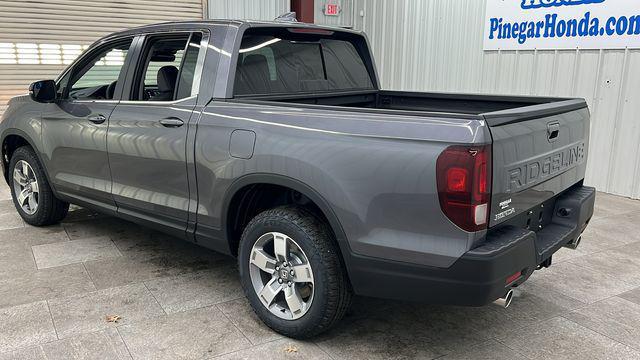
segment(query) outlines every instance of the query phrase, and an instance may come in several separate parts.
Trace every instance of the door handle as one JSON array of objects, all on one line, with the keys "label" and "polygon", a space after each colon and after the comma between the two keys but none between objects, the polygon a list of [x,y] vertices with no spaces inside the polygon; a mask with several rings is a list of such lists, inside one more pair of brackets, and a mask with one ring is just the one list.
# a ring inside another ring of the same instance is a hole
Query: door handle
[{"label": "door handle", "polygon": [[104,115],[100,114],[98,115],[88,117],[88,120],[96,124],[101,124],[105,122],[106,121],[106,117]]},{"label": "door handle", "polygon": [[171,128],[175,128],[180,127],[185,124],[184,123],[181,119],[175,117],[171,117],[160,120],[160,122],[164,127]]},{"label": "door handle", "polygon": [[550,123],[546,126],[548,127],[547,133],[547,137],[549,142],[553,142],[557,140],[559,134],[560,128],[560,124],[557,122],[553,122],[555,123]]}]

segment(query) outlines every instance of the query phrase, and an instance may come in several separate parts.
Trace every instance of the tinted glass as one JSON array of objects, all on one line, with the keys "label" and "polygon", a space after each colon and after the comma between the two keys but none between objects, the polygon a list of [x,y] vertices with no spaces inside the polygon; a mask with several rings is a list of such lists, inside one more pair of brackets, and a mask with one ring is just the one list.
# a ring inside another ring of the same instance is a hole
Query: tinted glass
[{"label": "tinted glass", "polygon": [[74,69],[73,79],[70,84],[69,93],[69,97],[73,99],[112,99],[114,95],[115,86],[124,65],[124,61],[132,41],[133,40],[129,39],[117,43],[111,46],[104,47],[90,54],[87,61],[81,61]]},{"label": "tinted glass", "polygon": [[193,33],[185,54],[180,73],[180,79],[179,79],[176,98],[179,99],[186,98],[197,94],[194,88],[194,81],[199,81],[195,76],[196,72],[197,62],[200,51],[200,45],[202,37],[201,33]]},{"label": "tinted glass", "polygon": [[282,36],[258,35],[249,34],[243,37],[237,67],[234,91],[235,95],[264,94],[269,94],[344,90],[373,89],[373,85],[365,64],[353,43],[347,40],[327,38],[322,38],[305,41],[298,39],[287,39]]},{"label": "tinted glass", "polygon": [[191,96],[194,89],[195,73],[200,50],[201,34],[197,33],[192,35],[187,34],[170,34],[150,37],[146,43],[143,58],[144,62],[140,69],[144,69],[144,73],[138,75],[135,87],[134,95],[132,100],[153,101],[169,101],[183,99]]}]

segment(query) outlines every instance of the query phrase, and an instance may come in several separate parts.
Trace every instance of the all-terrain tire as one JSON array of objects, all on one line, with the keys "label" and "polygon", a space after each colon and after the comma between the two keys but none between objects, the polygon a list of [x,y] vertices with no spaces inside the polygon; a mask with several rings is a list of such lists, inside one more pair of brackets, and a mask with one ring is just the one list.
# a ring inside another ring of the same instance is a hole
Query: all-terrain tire
[{"label": "all-terrain tire", "polygon": [[[341,319],[350,306],[353,294],[345,269],[342,263],[338,245],[328,225],[309,211],[295,206],[285,206],[264,211],[251,220],[244,230],[240,243],[238,260],[242,286],[253,309],[260,319],[268,326],[279,333],[292,338],[303,339],[315,336],[329,329]],[[312,302],[306,313],[302,317],[293,320],[283,319],[273,314],[260,300],[250,277],[250,258],[254,244],[261,236],[272,232],[285,234],[296,242],[306,255],[314,277]]]}]

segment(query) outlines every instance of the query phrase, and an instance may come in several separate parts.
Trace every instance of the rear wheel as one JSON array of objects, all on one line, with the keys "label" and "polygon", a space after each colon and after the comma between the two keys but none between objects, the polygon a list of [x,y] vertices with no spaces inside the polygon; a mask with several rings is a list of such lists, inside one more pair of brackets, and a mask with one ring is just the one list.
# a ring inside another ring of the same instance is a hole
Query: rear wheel
[{"label": "rear wheel", "polygon": [[327,330],[343,317],[350,304],[352,294],[345,271],[340,261],[338,247],[327,226],[312,214],[301,208],[288,206],[265,211],[257,216],[248,224],[243,233],[239,251],[239,265],[242,284],[245,292],[254,310],[264,323],[281,334],[295,338],[308,338]]},{"label": "rear wheel", "polygon": [[54,224],[59,222],[67,215],[69,204],[58,199],[54,195],[50,187],[42,167],[34,152],[30,147],[25,146],[17,149],[12,155],[9,167],[10,181],[10,186],[15,207],[25,222],[31,225],[38,226],[44,226]]}]

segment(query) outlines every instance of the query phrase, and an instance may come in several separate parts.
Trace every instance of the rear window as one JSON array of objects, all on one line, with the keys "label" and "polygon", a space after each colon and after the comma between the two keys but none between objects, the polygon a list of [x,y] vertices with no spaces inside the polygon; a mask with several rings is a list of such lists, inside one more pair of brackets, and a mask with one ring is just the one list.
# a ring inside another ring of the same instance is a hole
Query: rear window
[{"label": "rear window", "polygon": [[277,34],[265,34],[264,31],[252,33],[248,31],[244,36],[241,44],[236,73],[234,95],[288,94],[302,92],[313,92],[355,90],[369,90],[374,88],[370,75],[359,51],[355,39],[339,38],[309,34],[290,34],[285,30],[278,30]]}]

